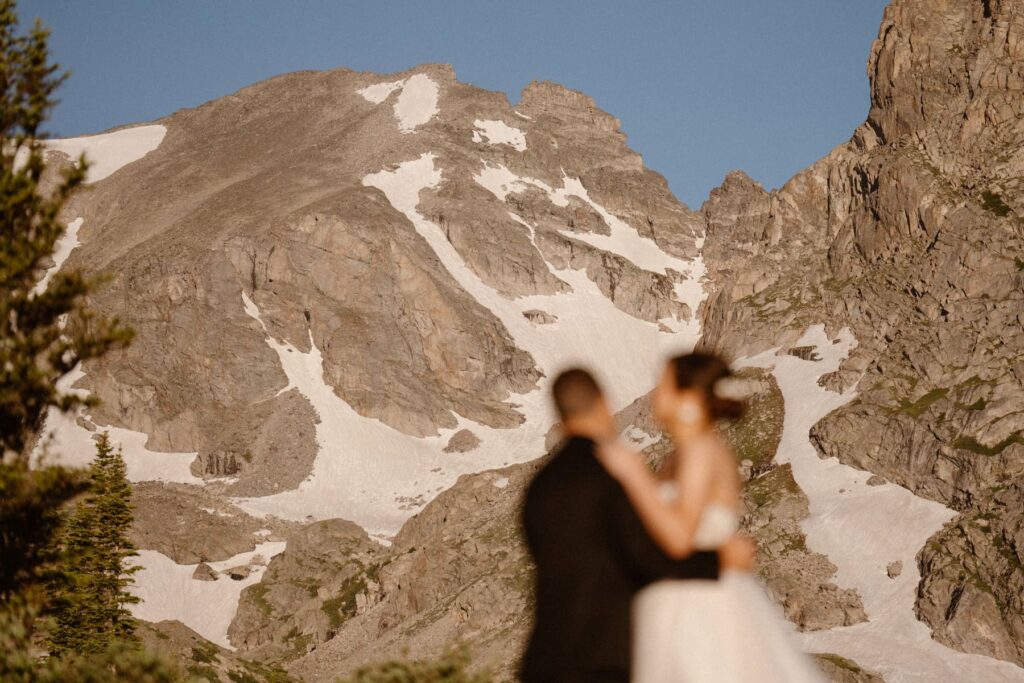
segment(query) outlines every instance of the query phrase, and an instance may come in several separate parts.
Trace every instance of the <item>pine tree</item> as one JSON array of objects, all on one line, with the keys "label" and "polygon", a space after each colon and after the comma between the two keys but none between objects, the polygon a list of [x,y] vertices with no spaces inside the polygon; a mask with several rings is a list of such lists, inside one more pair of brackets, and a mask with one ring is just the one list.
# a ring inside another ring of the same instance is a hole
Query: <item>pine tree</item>
[{"label": "pine tree", "polygon": [[127,567],[124,561],[138,553],[127,536],[132,521],[131,490],[126,477],[126,468],[120,452],[111,445],[108,434],[104,432],[98,437],[96,457],[89,470],[90,492],[73,510],[66,525],[62,546],[64,555],[72,559],[53,604],[54,627],[50,635],[50,652],[57,655],[70,651],[81,653],[100,653],[116,641],[133,638],[136,623],[126,606],[138,600],[126,590],[137,567]]}]

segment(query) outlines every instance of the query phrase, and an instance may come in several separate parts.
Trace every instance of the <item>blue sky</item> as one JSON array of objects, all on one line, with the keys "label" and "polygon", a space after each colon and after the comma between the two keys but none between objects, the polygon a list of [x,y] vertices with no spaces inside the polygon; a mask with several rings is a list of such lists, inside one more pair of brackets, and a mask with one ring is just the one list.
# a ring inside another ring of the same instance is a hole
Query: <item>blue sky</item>
[{"label": "blue sky", "polygon": [[742,169],[771,189],[848,138],[867,113],[869,98],[865,64],[886,4],[885,0],[654,0],[438,1],[216,0],[134,1],[22,0],[19,8],[23,22],[39,16],[53,30],[52,47],[55,58],[74,73],[61,92],[51,129],[62,136],[96,132],[123,123],[148,120],[228,94],[258,80],[289,71],[340,67],[391,73],[424,62],[452,63],[460,80],[507,93],[513,102],[530,80],[552,80],[592,95],[599,106],[620,118],[631,146],[642,154],[647,165],[665,175],[677,197],[696,209],[730,169]]}]

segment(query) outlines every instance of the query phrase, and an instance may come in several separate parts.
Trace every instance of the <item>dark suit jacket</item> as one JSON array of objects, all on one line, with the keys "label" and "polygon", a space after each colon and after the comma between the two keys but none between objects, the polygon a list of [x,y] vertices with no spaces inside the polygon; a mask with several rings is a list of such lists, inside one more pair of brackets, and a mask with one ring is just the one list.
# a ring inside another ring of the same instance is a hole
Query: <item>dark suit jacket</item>
[{"label": "dark suit jacket", "polygon": [[681,562],[669,559],[649,537],[621,486],[594,457],[594,443],[588,439],[576,437],[569,439],[535,477],[527,491],[522,515],[526,540],[536,565],[535,597],[536,601],[535,626],[521,666],[521,678],[529,683],[584,681],[629,681],[631,654],[631,603],[636,592],[648,583],[665,578],[718,578],[718,559],[716,553],[696,553]]}]

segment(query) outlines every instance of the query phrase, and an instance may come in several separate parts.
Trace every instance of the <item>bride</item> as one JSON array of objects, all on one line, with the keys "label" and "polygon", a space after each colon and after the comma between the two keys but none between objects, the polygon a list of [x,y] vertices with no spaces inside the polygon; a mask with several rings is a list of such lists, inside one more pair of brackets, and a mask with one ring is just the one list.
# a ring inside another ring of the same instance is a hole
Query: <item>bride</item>
[{"label": "bride", "polygon": [[[598,452],[602,463],[623,486],[652,538],[670,555],[679,559],[698,549],[716,549],[726,544],[738,531],[739,483],[735,457],[716,428],[717,422],[742,416],[743,403],[722,396],[722,385],[732,374],[725,361],[709,353],[691,353],[670,360],[652,397],[654,413],[676,446],[657,479],[636,451],[621,441],[605,443]],[[662,581],[645,588],[635,600],[633,683],[782,683],[799,683],[824,681],[812,661],[797,649],[790,636],[791,629],[750,572],[725,567],[718,582]]]}]

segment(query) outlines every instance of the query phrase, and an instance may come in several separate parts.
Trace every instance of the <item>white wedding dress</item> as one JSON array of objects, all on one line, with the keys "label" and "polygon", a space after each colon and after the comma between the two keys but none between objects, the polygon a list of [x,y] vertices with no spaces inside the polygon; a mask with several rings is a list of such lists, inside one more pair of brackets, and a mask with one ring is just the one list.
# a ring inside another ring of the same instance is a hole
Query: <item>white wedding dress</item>
[{"label": "white wedding dress", "polygon": [[[794,628],[770,600],[754,576],[746,572],[724,570],[718,581],[660,581],[642,590],[634,601],[634,644],[633,683],[823,683],[825,679],[809,657],[799,650],[792,635]],[[695,538],[695,547],[711,551],[720,546],[734,534],[738,526],[737,514],[724,505],[712,503],[704,511]],[[662,485],[662,495],[670,499],[676,495],[675,483],[667,482]]]}]

